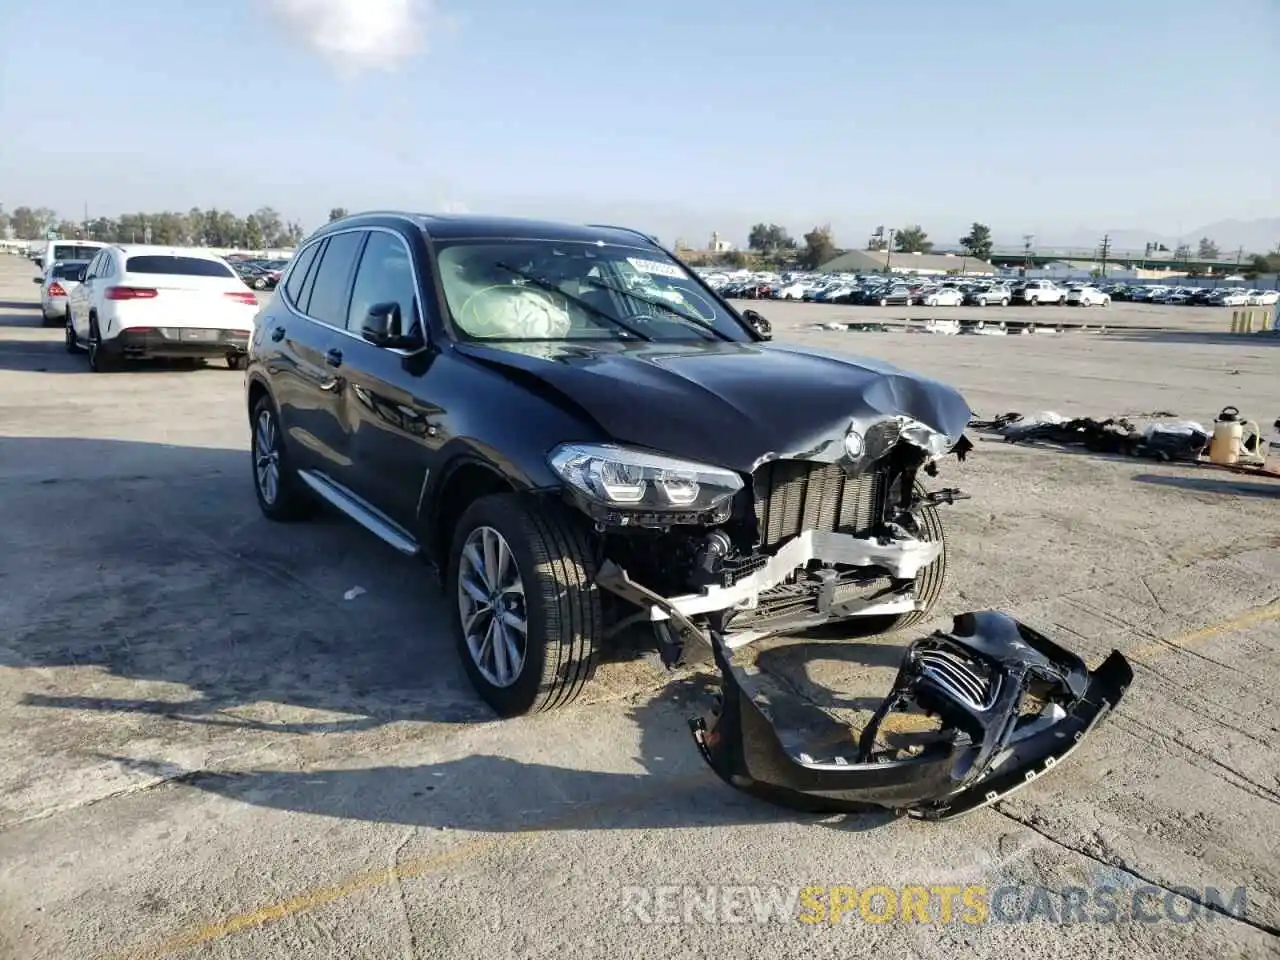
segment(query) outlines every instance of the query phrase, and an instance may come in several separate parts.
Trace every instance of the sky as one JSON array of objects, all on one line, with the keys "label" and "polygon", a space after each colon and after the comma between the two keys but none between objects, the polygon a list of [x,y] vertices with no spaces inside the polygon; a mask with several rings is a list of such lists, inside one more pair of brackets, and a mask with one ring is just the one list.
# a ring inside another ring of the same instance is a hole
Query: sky
[{"label": "sky", "polygon": [[68,217],[215,206],[245,213],[267,204],[313,228],[332,207],[464,211],[622,222],[701,246],[713,229],[739,244],[754,221],[778,222],[796,234],[829,222],[839,244],[858,245],[876,227],[920,223],[939,244],[953,243],[975,219],[991,225],[999,242],[1019,242],[1022,234],[1078,243],[1102,230],[1140,230],[1174,237],[1216,220],[1274,217],[1280,210],[1276,179],[1280,149],[1280,0],[1102,0],[855,3],[848,0],[646,0],[642,3],[492,0],[122,0],[57,6],[0,0],[0,205],[50,206]]}]

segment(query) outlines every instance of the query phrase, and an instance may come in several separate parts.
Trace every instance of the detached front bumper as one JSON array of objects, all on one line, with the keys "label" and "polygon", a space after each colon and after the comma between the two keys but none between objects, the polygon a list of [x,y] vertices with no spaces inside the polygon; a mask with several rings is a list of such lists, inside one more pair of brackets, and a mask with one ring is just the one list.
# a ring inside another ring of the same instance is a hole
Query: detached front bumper
[{"label": "detached front bumper", "polygon": [[[1039,778],[1065,759],[1120,700],[1133,678],[1132,668],[1119,652],[1112,652],[1096,671],[1089,671],[1080,658],[1002,612],[980,612],[956,616],[952,630],[922,638],[909,645],[892,690],[850,750],[823,759],[786,750],[766,711],[754,698],[752,675],[730,661],[731,654],[717,634],[711,640],[723,685],[718,705],[709,718],[692,719],[690,728],[707,763],[729,785],[784,807],[814,812],[849,812],[881,807],[932,820],[951,819],[994,802]],[[914,711],[936,719],[939,728],[909,751],[887,749],[878,744],[882,720],[894,711]]]},{"label": "detached front bumper", "polygon": [[152,327],[148,328],[124,328],[115,337],[102,341],[101,350],[124,359],[167,358],[215,358],[241,355],[247,353],[250,331],[242,330],[171,327]]}]

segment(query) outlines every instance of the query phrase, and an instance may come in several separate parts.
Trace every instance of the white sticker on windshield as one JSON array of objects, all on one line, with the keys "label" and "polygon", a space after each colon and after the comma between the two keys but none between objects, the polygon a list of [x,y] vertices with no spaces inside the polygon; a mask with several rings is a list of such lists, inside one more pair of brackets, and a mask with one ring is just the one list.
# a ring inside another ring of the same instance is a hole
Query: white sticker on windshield
[{"label": "white sticker on windshield", "polygon": [[678,279],[684,279],[684,272],[676,264],[633,258],[627,258],[627,262],[638,271],[651,275],[662,276]]}]

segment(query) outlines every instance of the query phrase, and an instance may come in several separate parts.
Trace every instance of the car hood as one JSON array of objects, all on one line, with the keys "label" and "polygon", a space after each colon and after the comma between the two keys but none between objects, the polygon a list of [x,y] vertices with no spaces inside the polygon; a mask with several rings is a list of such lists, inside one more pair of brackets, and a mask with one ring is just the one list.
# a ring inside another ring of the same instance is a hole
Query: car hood
[{"label": "car hood", "polygon": [[971,415],[968,405],[955,388],[874,360],[774,343],[710,342],[683,343],[577,342],[504,343],[502,348],[473,343],[459,344],[458,351],[545,395],[549,391],[593,421],[613,440],[748,473],[768,459],[808,459],[833,462],[845,456],[844,439],[851,426],[864,433],[875,422],[905,416],[947,437],[950,446],[960,439]]}]

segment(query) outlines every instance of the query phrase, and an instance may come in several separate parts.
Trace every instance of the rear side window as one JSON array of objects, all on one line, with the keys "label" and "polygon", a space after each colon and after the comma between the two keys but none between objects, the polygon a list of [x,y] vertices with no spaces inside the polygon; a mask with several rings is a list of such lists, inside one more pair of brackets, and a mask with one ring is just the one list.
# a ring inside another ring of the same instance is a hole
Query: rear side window
[{"label": "rear side window", "polygon": [[128,258],[125,268],[125,273],[158,274],[203,277],[229,278],[235,276],[230,268],[219,262],[211,259],[165,255],[139,255]]},{"label": "rear side window", "polygon": [[316,269],[309,300],[305,311],[307,315],[321,322],[340,328],[345,328],[350,297],[350,279],[355,262],[365,237],[364,233],[359,231],[338,234],[330,238]]},{"label": "rear side window", "polygon": [[73,262],[69,263],[60,263],[53,268],[52,275],[54,279],[75,279],[81,269],[83,269],[88,265],[84,262]]},{"label": "rear side window", "polygon": [[[285,291],[290,302],[296,306],[301,305],[302,301],[301,295],[308,271],[321,245],[320,243],[315,243],[306,248],[295,257],[285,287]],[[246,264],[246,270],[253,270],[252,265]]]},{"label": "rear side window", "polygon": [[55,243],[52,252],[52,260],[79,260],[88,261],[97,255],[101,248],[94,246],[89,246],[64,243]]}]

